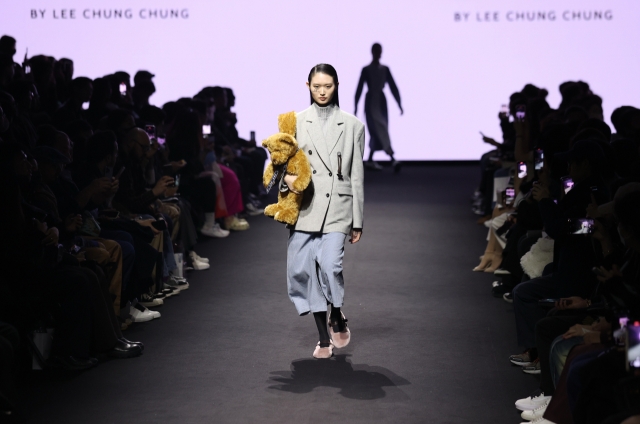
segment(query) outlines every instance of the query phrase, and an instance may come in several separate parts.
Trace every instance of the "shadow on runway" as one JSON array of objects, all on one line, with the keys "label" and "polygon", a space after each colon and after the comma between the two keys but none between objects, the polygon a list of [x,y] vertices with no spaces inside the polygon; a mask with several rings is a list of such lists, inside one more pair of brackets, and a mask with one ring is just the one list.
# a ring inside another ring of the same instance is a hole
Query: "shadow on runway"
[{"label": "shadow on runway", "polygon": [[269,390],[276,390],[299,394],[311,393],[317,387],[330,387],[338,389],[341,396],[351,399],[372,400],[387,397],[393,391],[393,400],[408,400],[408,396],[396,386],[411,385],[409,381],[382,367],[372,366],[364,364],[354,364],[347,359],[351,355],[341,354],[328,360],[302,359],[292,361],[290,371],[277,371],[271,372],[270,383],[278,383],[270,386]]}]

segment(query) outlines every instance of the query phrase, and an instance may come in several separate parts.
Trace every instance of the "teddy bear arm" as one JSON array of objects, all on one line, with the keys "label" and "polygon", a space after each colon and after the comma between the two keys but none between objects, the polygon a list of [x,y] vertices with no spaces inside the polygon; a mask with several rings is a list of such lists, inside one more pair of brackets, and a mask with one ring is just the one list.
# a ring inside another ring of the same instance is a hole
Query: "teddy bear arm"
[{"label": "teddy bear arm", "polygon": [[311,169],[309,163],[303,153],[300,157],[300,152],[294,156],[291,161],[294,165],[295,173],[298,177],[293,184],[295,191],[302,191],[306,189],[309,185],[311,180]]},{"label": "teddy bear arm", "polygon": [[263,184],[265,188],[268,186],[273,176],[274,172],[273,166],[271,162],[267,165],[267,166],[264,172],[263,177]]}]

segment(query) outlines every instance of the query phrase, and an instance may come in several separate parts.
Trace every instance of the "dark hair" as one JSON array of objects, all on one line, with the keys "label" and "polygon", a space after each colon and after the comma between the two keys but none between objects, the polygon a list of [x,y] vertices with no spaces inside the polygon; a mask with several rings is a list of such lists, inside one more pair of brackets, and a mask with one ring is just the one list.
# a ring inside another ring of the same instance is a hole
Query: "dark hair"
[{"label": "dark hair", "polygon": [[373,54],[376,50],[376,49],[380,51],[380,52],[382,51],[382,47],[381,44],[376,42],[376,43],[373,44],[371,48],[371,53]]},{"label": "dark hair", "polygon": [[99,131],[92,135],[87,142],[87,154],[86,158],[88,163],[92,164],[96,164],[104,159],[111,154],[115,153],[116,150],[115,145],[117,141],[116,135],[111,131]]},{"label": "dark hair", "polygon": [[[334,105],[339,106],[339,95],[338,91],[339,83],[337,72],[333,66],[329,64],[318,64],[312,68],[309,74],[308,79],[310,85],[313,76],[318,73],[322,73],[331,76],[334,82],[335,86],[335,90],[333,96],[331,100],[331,104],[336,104]],[[310,91],[310,100],[311,104],[315,103]]]}]

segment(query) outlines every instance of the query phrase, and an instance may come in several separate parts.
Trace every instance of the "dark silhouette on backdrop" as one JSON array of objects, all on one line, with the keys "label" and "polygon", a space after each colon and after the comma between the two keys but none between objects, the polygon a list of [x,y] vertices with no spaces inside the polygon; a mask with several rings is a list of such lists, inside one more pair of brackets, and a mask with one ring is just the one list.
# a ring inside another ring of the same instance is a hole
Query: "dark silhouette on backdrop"
[{"label": "dark silhouette on backdrop", "polygon": [[355,97],[355,112],[357,116],[357,108],[365,81],[368,88],[365,98],[365,107],[366,123],[370,136],[370,152],[366,166],[372,169],[381,170],[380,165],[373,161],[373,155],[376,151],[383,150],[390,156],[394,170],[398,173],[400,166],[400,162],[395,160],[388,130],[388,113],[386,97],[383,90],[387,83],[403,115],[403,111],[399,91],[388,67],[380,63],[382,52],[382,46],[378,43],[374,43],[371,49],[373,58],[371,63],[362,69]]}]

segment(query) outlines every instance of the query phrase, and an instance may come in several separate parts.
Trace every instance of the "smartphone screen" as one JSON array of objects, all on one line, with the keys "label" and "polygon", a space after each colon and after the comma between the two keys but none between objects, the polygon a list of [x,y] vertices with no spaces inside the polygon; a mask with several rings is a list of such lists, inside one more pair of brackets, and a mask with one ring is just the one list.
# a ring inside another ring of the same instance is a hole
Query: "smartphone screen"
[{"label": "smartphone screen", "polygon": [[82,109],[84,110],[88,110],[89,108],[90,102],[83,102],[82,105]]},{"label": "smartphone screen", "polygon": [[206,124],[202,126],[203,135],[208,136],[210,133],[211,135],[211,126],[208,124]]},{"label": "smartphone screen", "polygon": [[526,106],[524,105],[520,105],[516,106],[516,115],[515,113],[516,120],[520,121],[524,121],[526,114]]},{"label": "smartphone screen", "polygon": [[514,203],[515,197],[515,189],[511,187],[507,187],[505,191],[505,201],[506,205],[511,205]]},{"label": "smartphone screen", "polygon": [[121,96],[125,96],[127,92],[127,87],[125,83],[123,82],[122,81],[119,85],[119,91],[121,95]]},{"label": "smartphone screen", "polygon": [[587,218],[583,218],[579,219],[571,220],[568,222],[570,223],[569,228],[569,233],[575,235],[583,235],[592,234],[594,230],[594,220]]},{"label": "smartphone screen", "polygon": [[159,145],[164,145],[166,141],[167,140],[163,137],[157,137],[157,141]]},{"label": "smartphone screen", "polygon": [[640,321],[635,321],[627,323],[627,333],[628,341],[627,359],[630,368],[640,369]]},{"label": "smartphone screen", "polygon": [[534,152],[534,164],[535,170],[540,170],[543,168],[544,160],[544,153],[542,149],[536,149]]},{"label": "smartphone screen", "polygon": [[561,179],[564,192],[566,195],[572,189],[574,184],[573,180],[569,177],[562,177]]},{"label": "smartphone screen", "polygon": [[506,116],[510,115],[509,114],[509,110],[508,105],[504,104],[502,105],[501,106],[500,113]]},{"label": "smartphone screen", "polygon": [[518,165],[518,178],[523,179],[527,177],[527,166],[525,162],[519,162]]}]

